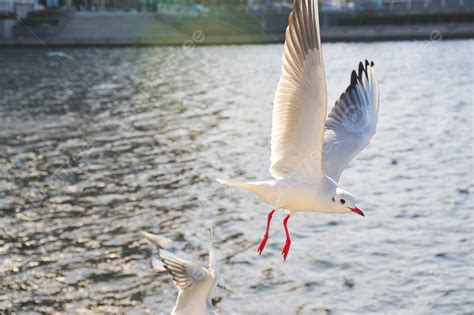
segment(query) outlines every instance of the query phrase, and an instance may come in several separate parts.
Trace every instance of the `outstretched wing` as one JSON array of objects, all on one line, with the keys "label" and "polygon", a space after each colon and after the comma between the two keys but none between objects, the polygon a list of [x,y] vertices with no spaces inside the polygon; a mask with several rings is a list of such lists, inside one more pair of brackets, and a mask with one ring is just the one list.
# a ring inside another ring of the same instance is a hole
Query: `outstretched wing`
[{"label": "outstretched wing", "polygon": [[348,164],[360,151],[366,147],[374,135],[376,130],[379,102],[379,96],[378,83],[375,74],[375,67],[373,62],[369,63],[366,59],[365,64],[360,62],[358,72],[352,71],[350,85],[340,97],[333,108],[326,122],[324,137],[324,161],[323,165],[325,174],[338,183],[341,173]]},{"label": "outstretched wing", "polygon": [[212,225],[209,231],[209,266],[208,268],[210,272],[214,274],[215,278],[219,278],[220,270],[220,266],[218,261],[217,254],[213,246],[213,235],[214,231]]},{"label": "outstretched wing", "polygon": [[148,241],[155,246],[152,257],[150,261],[150,267],[156,272],[165,272],[166,270],[161,260],[157,259],[155,255],[159,249],[165,249],[170,252],[176,254],[181,252],[176,246],[172,240],[162,236],[150,233],[145,231],[141,231],[140,234]]},{"label": "outstretched wing", "polygon": [[197,286],[201,289],[210,289],[215,281],[213,276],[207,269],[196,263],[179,257],[165,250],[161,249],[159,251],[159,255],[164,264],[165,267],[171,275],[177,287],[182,290],[187,290]]},{"label": "outstretched wing", "polygon": [[172,240],[167,238],[160,235],[150,233],[145,231],[141,231],[140,234],[147,240],[158,248],[162,248],[172,252],[176,252],[176,247],[173,241]]},{"label": "outstretched wing", "polygon": [[286,38],[283,55],[282,74],[279,81],[274,101],[271,146],[271,164],[270,171],[273,177],[277,179],[294,175],[308,177],[319,177],[324,175],[322,165],[322,150],[324,126],[327,109],[326,83],[323,62],[319,29],[318,6],[317,0],[293,0],[293,10],[289,17],[289,24],[286,30]]}]

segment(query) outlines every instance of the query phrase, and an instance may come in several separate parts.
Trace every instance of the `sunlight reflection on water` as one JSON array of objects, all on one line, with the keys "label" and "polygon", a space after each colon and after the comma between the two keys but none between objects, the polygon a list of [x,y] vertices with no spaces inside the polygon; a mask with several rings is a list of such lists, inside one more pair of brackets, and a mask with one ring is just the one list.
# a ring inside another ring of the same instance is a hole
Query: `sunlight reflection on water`
[{"label": "sunlight reflection on water", "polygon": [[330,105],[348,85],[351,70],[364,58],[375,60],[380,81],[381,99],[378,135],[343,175],[341,183],[357,196],[367,217],[311,214],[297,214],[289,226],[294,239],[287,263],[279,257],[285,234],[279,223],[284,214],[276,214],[266,251],[260,258],[256,253],[269,207],[244,193],[219,186],[213,178],[269,179],[269,142],[272,101],[280,71],[282,45],[202,47],[186,53],[173,68],[160,66],[181,52],[176,48],[64,49],[73,59],[48,56],[45,49],[5,49],[0,52],[1,119],[0,152],[0,274],[1,280],[0,309],[5,312],[136,313],[168,313],[174,304],[176,291],[168,275],[154,275],[147,266],[151,250],[138,233],[141,229],[163,234],[181,242],[187,252],[206,261],[208,227],[214,224],[218,251],[224,262],[222,271],[233,292],[216,292],[218,309],[227,314],[259,314],[279,312],[283,314],[460,314],[473,312],[472,237],[472,164],[472,117],[473,41],[324,44]]}]

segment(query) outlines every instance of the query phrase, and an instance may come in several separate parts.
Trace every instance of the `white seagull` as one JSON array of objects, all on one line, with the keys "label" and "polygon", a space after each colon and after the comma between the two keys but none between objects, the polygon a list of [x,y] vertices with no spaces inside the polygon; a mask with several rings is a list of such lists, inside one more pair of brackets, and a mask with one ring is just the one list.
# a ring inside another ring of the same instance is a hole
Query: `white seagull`
[{"label": "white seagull", "polygon": [[[239,188],[252,192],[262,201],[285,210],[287,214],[283,221],[286,235],[286,242],[281,254],[286,261],[291,242],[287,226],[288,219],[296,212],[347,213],[352,212],[364,216],[363,212],[355,206],[355,198],[347,191],[341,188],[338,183],[341,174],[348,164],[370,141],[375,134],[379,103],[379,91],[373,62],[360,63],[357,71],[352,72],[349,86],[339,99],[327,118],[327,92],[320,37],[317,0],[294,0],[287,29],[282,62],[282,72],[275,95],[272,122],[271,149],[271,161],[270,172],[274,180],[254,182],[241,182],[232,180],[216,179],[222,184]],[[267,242],[270,222],[275,210],[271,210],[268,214],[266,231],[257,252],[261,254]]]},{"label": "white seagull", "polygon": [[[215,252],[212,245],[212,229],[211,232],[209,250],[209,266],[206,268],[195,262],[178,256],[162,247],[165,247],[171,250],[178,251],[171,240],[163,237],[146,232],[140,232],[144,237],[158,247],[158,255],[163,263],[163,267],[170,273],[176,285],[179,290],[176,304],[170,315],[213,315],[217,314],[212,305],[211,298],[212,293],[217,285],[220,278],[219,267]],[[160,271],[159,267],[152,260],[151,264],[153,269]]]}]

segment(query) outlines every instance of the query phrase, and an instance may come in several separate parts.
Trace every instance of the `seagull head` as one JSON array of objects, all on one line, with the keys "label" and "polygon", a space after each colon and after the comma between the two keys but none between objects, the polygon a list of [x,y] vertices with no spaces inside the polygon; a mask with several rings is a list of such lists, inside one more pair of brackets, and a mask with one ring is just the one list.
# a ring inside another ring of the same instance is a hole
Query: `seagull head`
[{"label": "seagull head", "polygon": [[340,189],[338,189],[336,194],[332,196],[331,201],[332,203],[332,207],[342,213],[355,213],[362,216],[365,216],[363,212],[355,205],[355,198],[349,193]]}]

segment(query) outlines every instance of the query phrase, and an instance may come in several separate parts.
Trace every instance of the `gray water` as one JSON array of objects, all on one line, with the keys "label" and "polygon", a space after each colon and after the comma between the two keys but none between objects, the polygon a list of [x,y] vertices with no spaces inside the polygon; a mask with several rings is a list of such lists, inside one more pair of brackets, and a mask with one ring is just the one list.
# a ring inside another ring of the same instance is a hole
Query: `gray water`
[{"label": "gray water", "polygon": [[248,194],[218,185],[213,178],[268,179],[272,98],[280,72],[282,45],[173,48],[63,49],[60,55],[44,49],[0,49],[0,313],[34,314],[41,313],[97,314],[102,313],[165,314],[171,311],[177,292],[169,276],[151,273],[148,263],[153,249],[137,234],[141,229],[171,237],[203,264],[207,264],[208,227],[215,226],[215,245],[222,260],[223,275],[232,292],[216,291],[214,303],[222,314],[474,314],[473,179],[473,41],[438,41],[323,45],[331,106],[348,84],[351,70],[365,57],[375,61],[380,82],[381,101],[377,136],[343,174],[342,185],[355,194],[367,216],[297,213],[289,223],[293,243],[286,263],[279,254],[284,243],[283,212],[275,214],[266,250],[260,258],[256,252],[270,208]]}]

